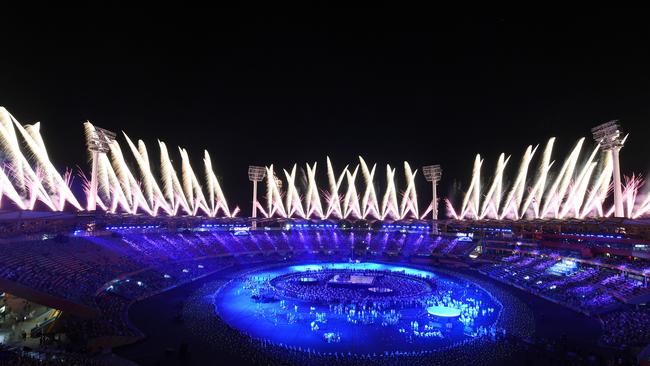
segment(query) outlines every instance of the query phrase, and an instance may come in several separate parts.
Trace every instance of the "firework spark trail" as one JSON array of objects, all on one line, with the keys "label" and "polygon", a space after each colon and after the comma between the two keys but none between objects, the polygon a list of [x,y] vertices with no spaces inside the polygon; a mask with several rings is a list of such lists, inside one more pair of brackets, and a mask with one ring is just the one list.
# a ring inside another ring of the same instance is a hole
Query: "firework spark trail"
[{"label": "firework spark trail", "polygon": [[[49,158],[40,130],[40,123],[22,126],[5,108],[0,107],[0,145],[11,174],[7,175],[3,170],[0,180],[2,185],[1,191],[21,209],[34,209],[35,201],[41,201],[53,211],[59,211],[64,209],[66,202],[78,209],[82,208],[70,190],[69,185],[70,181],[63,178],[54,167]],[[30,165],[28,158],[22,153],[18,138],[20,134],[26,145],[28,157],[36,163],[33,169]],[[19,135],[15,132],[15,128],[19,130]]]},{"label": "firework spark trail", "polygon": [[533,218],[539,218],[540,208],[548,174],[555,161],[551,161],[551,157],[555,139],[553,136],[547,143],[543,153],[540,167],[538,180],[535,186],[534,192],[531,192],[530,196],[522,210],[522,215],[525,215],[529,204],[533,204]]},{"label": "firework spark trail", "polygon": [[113,198],[109,200],[111,205],[109,211],[115,213],[120,206],[124,212],[129,212],[132,210],[127,197],[121,186],[120,181],[115,171],[111,168],[111,164],[108,157],[105,155],[101,155],[100,160],[105,168],[108,176],[109,197]]},{"label": "firework spark trail", "polygon": [[0,169],[0,196],[5,195],[12,201],[21,209],[25,210],[27,207],[18,193],[15,189],[8,176],[5,174],[4,169]]},{"label": "firework spark trail", "polygon": [[297,212],[300,217],[305,218],[305,214],[303,209],[298,191],[295,186],[295,182],[296,172],[297,165],[295,163],[290,174],[287,170],[284,170],[285,175],[287,180],[287,186],[286,201],[285,208],[289,217]]},{"label": "firework spark trail", "polygon": [[364,159],[360,155],[359,157],[363,177],[366,185],[366,189],[362,198],[361,206],[363,209],[362,213],[362,217],[365,218],[369,216],[369,215],[375,218],[380,218],[381,216],[379,208],[379,204],[376,192],[373,181],[376,168],[376,164],[375,163],[370,171]]},{"label": "firework spark trail", "polygon": [[344,218],[351,216],[355,218],[361,218],[360,206],[359,199],[356,188],[355,183],[356,178],[359,168],[358,164],[352,173],[346,170],[346,175],[348,187],[347,191],[344,198],[343,207]]},{"label": "firework spark trail", "polygon": [[[179,148],[181,158],[179,175],[174,168],[165,142],[157,141],[160,148],[160,182],[153,174],[149,152],[144,142],[138,139],[136,144],[127,134],[122,133],[138,168],[132,172],[122,149],[116,140],[106,141],[106,153],[102,151],[93,154],[93,174],[90,182],[83,178],[88,207],[96,207],[114,213],[120,211],[135,214],[141,211],[156,216],[161,209],[168,215],[177,215],[181,209],[185,214],[216,216],[221,210],[228,218],[237,212],[238,208],[231,212],[212,167],[212,162],[208,152],[204,150],[205,186],[208,192],[204,192],[190,162],[187,149]],[[395,170],[387,165],[387,189],[381,208],[374,182],[377,165],[369,167],[363,158],[359,156],[360,164],[352,171],[346,166],[337,178],[330,162],[327,158],[327,171],[330,190],[326,196],[327,212],[323,211],[316,179],[316,162],[313,166],[307,165],[307,196],[301,197],[296,185],[296,165],[290,172],[284,171],[287,182],[286,207],[283,203],[280,180],[273,173],[273,167],[268,168],[267,191],[268,210],[261,209],[266,216],[278,215],[285,217],[296,215],[302,217],[330,217],[379,218],[390,217],[397,219],[409,216],[417,218],[419,213],[415,180],[416,174],[405,161],[406,189],[399,204],[395,182]],[[22,126],[4,110],[0,127],[0,141],[10,164],[10,175],[0,172],[0,193],[5,194],[21,208],[33,208],[36,201],[41,201],[54,210],[61,210],[67,202],[81,210],[80,205],[69,189],[69,173],[65,180],[50,163],[40,130],[40,124]],[[26,143],[36,164],[35,170],[19,149],[18,136],[14,129],[14,125]],[[85,122],[84,129],[88,142],[96,138],[97,130],[90,122]],[[360,169],[364,179],[363,197],[359,197],[355,181]],[[345,179],[348,185],[343,199],[338,195]]]},{"label": "firework spark trail", "polygon": [[650,212],[650,194],[647,194],[645,199],[638,205],[632,216],[632,218],[638,218]]},{"label": "firework spark trail", "polygon": [[418,218],[419,214],[415,184],[415,177],[417,173],[417,169],[414,171],[412,171],[410,165],[405,160],[404,164],[404,168],[407,182],[407,187],[405,192],[403,196],[402,203],[400,209],[402,219],[406,217],[409,212],[414,216],[412,217]]},{"label": "firework spark trail", "polygon": [[623,188],[623,194],[626,213],[627,217],[635,217],[635,205],[639,189],[645,184],[645,180],[640,177],[633,174],[631,177],[625,177],[625,184]]},{"label": "firework spark trail", "polygon": [[189,160],[187,157],[186,152],[182,147],[178,147],[179,152],[181,156],[181,180],[183,189],[182,191],[189,206],[191,211],[190,214],[195,215],[198,211],[197,202],[195,199],[195,193],[193,184],[191,168]]},{"label": "firework spark trail", "polygon": [[559,189],[557,190],[556,195],[555,203],[553,208],[554,214],[553,218],[560,218],[559,213],[562,204],[568,188],[574,175],[575,170],[584,139],[585,138],[581,138],[567,160],[568,164],[566,169],[561,177],[561,181],[559,185]]},{"label": "firework spark trail", "polygon": [[213,173],[212,170],[212,166],[211,159],[207,151],[204,151],[204,157],[205,179],[207,183],[208,194],[209,202],[208,202],[211,215],[209,216],[216,214],[215,207],[215,191],[214,182],[212,178]]},{"label": "firework spark trail", "polygon": [[584,197],[591,175],[597,164],[593,161],[599,149],[598,145],[593,151],[588,160],[583,167],[583,168],[574,182],[572,189],[569,190],[568,197],[560,214],[559,218],[565,217],[572,208],[574,212],[574,217],[579,217],[579,211],[584,201]]},{"label": "firework spark trail", "polygon": [[142,140],[138,140],[138,147],[136,147],[126,133],[123,134],[135,158],[141,174],[144,190],[144,194],[150,208],[156,213],[158,207],[162,207],[165,212],[170,215],[173,214],[173,210],[166,200],[164,195],[160,189],[152,173],[146,147]]},{"label": "firework spark trail", "polygon": [[[208,185],[210,190],[210,204],[213,211],[211,216],[217,216],[220,208],[227,217],[233,217],[234,213],[230,211],[227,201],[212,167],[211,159],[207,149],[204,152],[204,161],[206,173],[206,178],[209,183]],[[239,209],[235,208],[235,212]]]},{"label": "firework spark trail", "polygon": [[515,214],[517,218],[520,218],[523,214],[520,212],[518,210],[522,203],[523,203],[525,190],[526,189],[525,184],[527,178],[530,162],[534,156],[539,146],[538,144],[534,149],[525,156],[526,164],[522,164],[523,166],[520,172],[521,180],[522,183],[517,187],[516,196],[516,209],[515,207],[516,212]]},{"label": "firework spark trail", "polygon": [[132,176],[124,159],[119,146],[116,141],[110,144],[112,166],[113,170],[117,178],[118,178],[119,186],[124,194],[128,208],[127,212],[134,213],[134,204],[133,200],[134,196],[132,189],[131,180]]},{"label": "firework spark trail", "polygon": [[327,171],[329,186],[330,188],[328,200],[328,206],[327,211],[325,216],[329,218],[331,214],[338,218],[343,218],[343,213],[340,200],[339,191],[346,173],[348,170],[347,164],[337,180],[329,157],[327,157]]},{"label": "firework spark trail", "polygon": [[[45,174],[45,179],[46,187],[50,190],[55,190],[58,188],[54,181],[53,172],[50,170],[48,165],[52,166],[49,161],[49,157],[45,148],[44,142],[40,133],[40,122],[37,122],[31,125],[22,126],[15,118],[12,118],[15,126],[21,134],[29,147],[32,151],[33,156],[36,160]],[[63,181],[62,177],[60,181]],[[53,193],[57,195],[57,192]]]},{"label": "firework spark trail", "polygon": [[275,201],[274,192],[274,188],[275,184],[273,175],[273,165],[266,168],[266,188],[267,208],[266,212],[268,216],[266,217],[272,217],[275,211],[274,206]]},{"label": "firework spark trail", "polygon": [[[481,170],[483,162],[479,154],[475,158],[471,181],[458,214],[449,201],[445,201],[450,216],[461,219],[469,217],[477,219],[490,218],[583,218],[589,216],[611,216],[615,209],[609,205],[606,213],[604,207],[612,191],[612,151],[606,151],[599,165],[596,159],[600,146],[593,150],[586,161],[579,162],[584,137],[578,141],[551,182],[551,170],[556,164],[551,159],[555,138],[550,138],[546,145],[532,186],[528,187],[530,165],[538,147],[527,146],[515,179],[503,201],[505,169],[510,159],[501,154],[491,183],[486,194],[482,193]],[[156,216],[160,208],[168,215],[176,215],[181,210],[190,215],[205,214],[213,218],[221,212],[228,217],[234,216],[240,209],[231,211],[213,169],[209,152],[203,151],[205,192],[191,165],[187,149],[179,148],[181,159],[180,176],[174,169],[166,145],[158,140],[160,148],[161,179],[159,184],[152,172],[149,153],[142,139],[136,144],[124,133],[125,138],[138,166],[138,177],[129,170],[129,166],[117,141],[108,143],[109,156],[103,153],[97,155],[93,163],[93,176],[96,182],[84,182],[88,202],[96,202],[97,206],[110,212],[146,213]],[[275,176],[272,164],[267,171],[267,209],[256,203],[265,216],[300,217],[319,217],[399,219],[420,217],[415,182],[416,172],[404,161],[406,188],[401,195],[401,202],[397,199],[396,170],[387,165],[386,190],[380,203],[374,181],[377,164],[370,166],[359,156],[359,163],[352,171],[346,166],[337,178],[327,157],[328,192],[323,191],[326,209],[321,203],[316,177],[316,163],[306,165],[306,195],[302,196],[296,184],[296,164],[290,171],[284,170],[287,193],[282,195],[282,181]],[[5,195],[21,209],[33,209],[39,200],[53,210],[63,210],[67,203],[78,209],[83,209],[70,189],[70,174],[60,175],[51,162],[38,123],[24,126],[0,106],[0,147],[5,158],[7,171],[0,169],[0,196]],[[626,177],[623,192],[625,216],[637,218],[650,212],[650,194],[639,203],[639,190],[645,184],[641,176]],[[360,170],[365,184],[363,190],[357,191],[356,180]],[[83,125],[87,136],[96,134],[95,128],[88,122]],[[339,195],[344,179],[347,187],[343,198]],[[19,139],[24,143],[25,155],[21,149]],[[430,204],[425,214],[434,208]]]},{"label": "firework spark trail", "polygon": [[478,153],[475,158],[472,172],[472,176],[469,188],[465,194],[461,208],[459,218],[461,219],[466,216],[470,206],[474,206],[474,211],[478,212],[479,203],[480,195],[480,174],[481,166],[483,161]]},{"label": "firework spark trail", "polygon": [[[207,201],[200,182],[191,166],[187,150],[179,147],[179,153],[181,157],[181,172],[180,179],[172,164],[166,144],[159,140],[161,181],[159,185],[151,170],[151,162],[145,143],[139,139],[137,145],[124,132],[124,137],[136,161],[141,182],[137,181],[135,176],[129,169],[119,144],[114,140],[109,143],[110,158],[105,154],[97,154],[97,181],[98,191],[96,197],[92,197],[90,189],[86,189],[88,201],[95,200],[101,208],[114,213],[120,210],[133,214],[142,211],[154,216],[162,209],[167,215],[177,215],[180,209],[189,215],[197,215],[201,212],[210,217],[216,216],[220,210],[229,218],[239,211],[230,212],[225,197],[212,168],[210,157],[206,150],[204,154],[205,180],[210,201]],[[86,137],[91,138],[95,133],[95,129],[89,121],[85,125]]]},{"label": "firework spark trail", "polygon": [[[613,160],[611,151],[603,151],[601,162],[596,161],[598,153],[602,151],[600,144],[595,147],[585,161],[579,163],[580,156],[585,138],[579,139],[564,161],[559,171],[549,186],[547,186],[555,162],[551,160],[553,146],[556,139],[551,138],[547,143],[538,168],[538,172],[532,187],[528,187],[527,172],[536,148],[528,147],[523,157],[515,180],[503,204],[502,210],[497,217],[502,219],[509,216],[515,219],[530,218],[551,218],[562,219],[570,217],[581,219],[589,216],[608,217],[613,214],[613,206],[605,212],[603,207],[612,191]],[[480,170],[482,162],[479,154],[475,159],[470,183],[462,202],[460,213],[456,211],[451,202],[446,201],[449,216],[459,219],[470,217],[482,219],[490,216],[491,212],[499,213],[500,195],[504,171],[507,160],[502,153],[499,158],[493,180],[481,204],[479,214],[474,211],[478,206],[481,192],[480,183]],[[650,194],[641,203],[637,203],[639,189],[644,184],[644,180],[635,175],[626,178],[623,197],[626,217],[638,218],[650,211]],[[528,195],[524,195],[524,189],[528,189]]]},{"label": "firework spark trail", "polygon": [[13,127],[11,114],[3,107],[0,107],[0,143],[4,149],[3,149],[8,159],[15,167],[13,170],[12,175],[17,186],[17,191],[24,192],[26,188],[22,166],[22,159],[18,156],[22,156],[19,149],[17,139]]},{"label": "firework spark trail", "polygon": [[49,195],[53,197],[58,203],[55,208],[62,211],[66,202],[68,202],[81,211],[82,207],[72,193],[68,185],[69,182],[65,181],[55,168],[49,159],[40,131],[40,123],[23,127],[19,122],[14,119],[14,124],[21,134],[31,150],[39,168],[45,173],[45,177],[46,187]]},{"label": "firework spark trail", "polygon": [[580,210],[584,202],[590,178],[597,164],[596,162],[590,162],[585,168],[585,173],[580,176],[573,184],[571,191],[566,203],[564,205],[561,212],[560,218],[567,218],[569,211],[573,211],[573,215],[570,217],[579,218]]},{"label": "firework spark trail", "polygon": [[650,212],[650,194],[642,204],[641,204],[632,217],[633,218],[638,218],[644,215],[649,212]]},{"label": "firework spark trail", "polygon": [[[29,209],[32,210],[37,199],[46,204],[52,210],[56,212],[57,208],[53,203],[51,198],[43,186],[41,180],[32,168],[20,149],[18,139],[14,127],[13,120],[17,125],[18,123],[6,109],[0,107],[0,146],[4,147],[5,154],[9,161],[12,169],[10,169],[14,184],[18,185],[16,190],[23,199]],[[28,194],[30,198],[25,198]]]},{"label": "firework spark trail", "polygon": [[506,160],[504,152],[499,157],[496,170],[493,181],[484,200],[481,210],[480,219],[485,218],[488,214],[488,209],[491,209],[494,218],[498,217],[498,214],[500,206],[503,186],[503,174],[509,160],[510,160],[510,155]]},{"label": "firework spark trail", "polygon": [[387,165],[387,188],[383,198],[382,205],[382,219],[389,217],[393,219],[396,219],[400,217],[397,196],[397,190],[395,184],[395,174],[396,170],[389,165]]},{"label": "firework spark trail", "polygon": [[189,156],[186,149],[183,148],[179,148],[182,160],[182,177],[186,194],[186,199],[191,203],[191,207],[193,207],[192,215],[197,215],[199,209],[209,215],[210,213],[206,200],[198,180],[189,161]]},{"label": "firework spark trail", "polygon": [[613,191],[613,155],[611,151],[607,151],[605,155],[605,166],[603,174],[604,178],[601,183],[598,187],[599,199],[597,202],[598,215],[603,216],[603,208],[609,192]]},{"label": "firework spark trail", "polygon": [[537,149],[537,145],[534,149],[530,144],[526,150],[520,164],[519,170],[514,183],[505,201],[502,212],[499,218],[502,219],[511,214],[514,219],[519,219],[521,216],[519,209],[522,203],[529,166],[532,159]]},{"label": "firework spark trail", "polygon": [[426,220],[429,213],[431,213],[433,209],[433,200],[427,207],[427,209],[422,213],[421,214],[419,218],[421,220]]},{"label": "firework spark trail", "polygon": [[161,170],[163,182],[163,188],[165,196],[173,209],[175,215],[180,207],[187,213],[192,214],[192,209],[183,191],[183,187],[179,178],[171,162],[166,144],[158,140],[161,152]]},{"label": "firework spark trail", "polygon": [[593,186],[589,191],[586,202],[580,214],[579,218],[585,218],[591,213],[595,211],[595,216],[603,216],[603,204],[607,196],[609,190],[613,167],[611,157],[611,152],[608,152],[605,157],[605,162],[601,172]]},{"label": "firework spark trail", "polygon": [[458,216],[450,200],[449,199],[445,199],[444,202],[445,202],[445,206],[448,212],[448,216],[449,216],[455,219],[462,219],[462,218]]},{"label": "firework spark trail", "polygon": [[322,219],[325,217],[323,211],[320,199],[319,197],[315,174],[316,174],[317,163],[315,161],[312,168],[309,164],[306,164],[307,170],[308,185],[308,189],[307,194],[305,199],[307,203],[307,217],[311,217],[314,213],[315,214]]},{"label": "firework spark trail", "polygon": [[128,167],[127,163],[117,142],[113,141],[111,145],[111,154],[113,158],[113,167],[119,180],[119,184],[126,196],[130,208],[128,212],[132,214],[136,214],[140,208],[150,215],[155,215],[153,209],[149,206],[139,183]]},{"label": "firework spark trail", "polygon": [[565,160],[559,173],[546,195],[545,201],[540,218],[546,218],[551,209],[554,213],[553,217],[558,218],[561,205],[567,188],[573,175],[573,174],[584,138],[583,138],[578,141],[575,147],[569,155],[569,157]]}]

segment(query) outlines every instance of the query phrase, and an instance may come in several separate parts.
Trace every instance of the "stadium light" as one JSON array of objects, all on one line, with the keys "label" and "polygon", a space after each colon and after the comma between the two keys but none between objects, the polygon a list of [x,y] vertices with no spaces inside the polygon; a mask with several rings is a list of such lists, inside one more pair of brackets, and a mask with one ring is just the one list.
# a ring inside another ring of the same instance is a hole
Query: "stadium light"
[{"label": "stadium light", "polygon": [[619,152],[623,145],[627,136],[621,139],[621,132],[618,120],[613,120],[595,127],[591,130],[595,141],[601,145],[603,151],[612,151],[614,190],[614,217],[624,217],[623,196],[622,191]]},{"label": "stadium light", "polygon": [[257,214],[257,183],[263,180],[265,176],[266,172],[266,168],[261,166],[249,166],[248,171],[248,176],[250,181],[253,182],[253,197],[252,202],[253,206],[252,211],[252,219],[253,217],[252,228],[255,229],[256,227],[256,223],[255,219]]},{"label": "stadium light", "polygon": [[429,165],[422,168],[424,176],[427,181],[432,183],[432,218],[434,221],[438,219],[437,188],[437,184],[440,180],[442,175],[442,170],[440,165]]},{"label": "stadium light", "polygon": [[[94,126],[91,133],[87,137],[86,145],[92,156],[92,166],[90,192],[88,196],[87,209],[90,211],[96,211],[96,205],[98,185],[98,165],[100,154],[107,154],[110,150],[110,145],[116,140],[116,135],[114,132]],[[85,122],[89,124],[91,122]]]}]

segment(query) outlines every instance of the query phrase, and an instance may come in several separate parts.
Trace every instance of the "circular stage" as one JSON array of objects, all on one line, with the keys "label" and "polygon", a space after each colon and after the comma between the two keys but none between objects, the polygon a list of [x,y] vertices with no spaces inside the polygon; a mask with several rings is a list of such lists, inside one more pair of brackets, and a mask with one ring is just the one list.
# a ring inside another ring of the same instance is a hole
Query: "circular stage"
[{"label": "circular stage", "polygon": [[461,315],[461,310],[457,308],[450,307],[444,306],[432,306],[427,308],[427,311],[430,315],[435,316],[447,318],[453,318],[457,317]]},{"label": "circular stage", "polygon": [[497,325],[503,307],[494,296],[470,282],[444,274],[403,266],[378,263],[325,263],[319,264],[277,266],[254,270],[236,277],[219,288],[211,297],[218,316],[229,325],[263,344],[276,345],[306,352],[331,352],[359,354],[395,352],[427,353],[459,346],[476,340],[496,337],[501,330]]}]

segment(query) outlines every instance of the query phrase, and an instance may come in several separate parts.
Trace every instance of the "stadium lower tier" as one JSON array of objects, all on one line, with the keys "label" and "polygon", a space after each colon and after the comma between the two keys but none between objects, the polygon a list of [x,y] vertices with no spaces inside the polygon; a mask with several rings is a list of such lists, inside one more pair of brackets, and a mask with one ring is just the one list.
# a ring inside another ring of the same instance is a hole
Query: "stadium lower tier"
[{"label": "stadium lower tier", "polygon": [[48,336],[64,333],[68,349],[88,354],[138,341],[137,345],[120,348],[120,353],[143,364],[194,363],[180,358],[187,352],[180,350],[172,357],[161,358],[161,349],[176,349],[183,344],[202,344],[206,347],[192,346],[192,355],[204,361],[220,352],[242,362],[277,364],[360,363],[406,363],[497,364],[509,360],[526,360],[531,354],[550,363],[548,349],[557,351],[567,335],[576,347],[559,351],[573,352],[581,357],[620,357],[610,348],[641,347],[650,342],[650,313],[638,300],[649,293],[647,283],[614,268],[610,257],[606,267],[545,250],[489,253],[481,249],[481,242],[458,236],[363,230],[271,230],[244,232],[197,230],[167,231],[139,231],[87,236],[71,236],[42,240],[5,242],[0,260],[0,290],[62,311],[51,327],[40,325],[35,333]]}]

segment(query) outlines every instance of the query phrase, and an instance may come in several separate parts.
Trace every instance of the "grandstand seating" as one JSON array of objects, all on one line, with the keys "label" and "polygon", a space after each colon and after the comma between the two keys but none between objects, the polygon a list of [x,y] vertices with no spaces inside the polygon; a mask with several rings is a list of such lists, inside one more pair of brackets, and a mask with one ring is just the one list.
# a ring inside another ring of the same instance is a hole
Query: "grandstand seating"
[{"label": "grandstand seating", "polygon": [[[0,258],[0,279],[13,282],[71,302],[98,309],[103,317],[72,323],[70,335],[85,339],[112,337],[138,339],[141,335],[129,325],[125,316],[126,310],[132,302],[237,264],[243,261],[278,261],[287,255],[318,259],[342,258],[362,249],[361,255],[378,256],[466,258],[480,243],[464,237],[395,231],[347,230],[264,230],[245,232],[195,229],[167,230],[157,228],[150,230],[137,230],[118,233],[105,232],[101,235],[81,235],[55,239],[2,242],[3,254]],[[650,267],[645,261],[630,262],[624,258],[603,257],[584,259],[576,252],[528,246],[523,250],[503,244],[493,251],[484,251],[474,266],[487,275],[588,314],[605,314],[639,298],[650,295],[650,288],[636,277],[626,275],[621,269],[630,268],[640,272]],[[611,321],[626,320],[627,316],[613,316]]]},{"label": "grandstand seating", "polygon": [[576,265],[575,269],[565,273],[559,272],[553,268],[564,260],[560,257],[550,257],[546,255],[533,256],[529,254],[516,253],[498,258],[490,257],[494,262],[481,265],[481,271],[494,278],[517,286],[586,313],[595,314],[606,312],[620,306],[634,297],[646,293],[650,293],[650,289],[639,280],[626,276],[622,272],[613,270],[608,267],[602,267],[582,264]]},{"label": "grandstand seating", "polygon": [[241,235],[226,231],[188,231],[175,232],[154,230],[138,232],[131,232],[120,235],[72,236],[64,241],[52,239],[3,243],[3,254],[0,258],[0,277],[80,304],[95,306],[95,293],[103,285],[122,275],[150,268],[157,268],[168,264],[208,257],[248,255],[267,255],[275,253],[350,253],[355,242],[367,243],[371,253],[380,254],[391,252],[406,254],[462,255],[472,249],[474,242],[460,242],[455,238],[424,235],[412,235],[399,232],[349,232],[312,230],[308,231],[264,231]]}]

